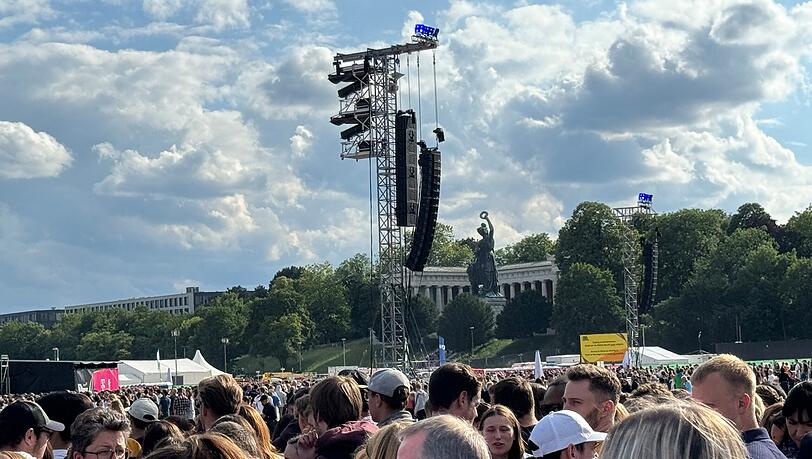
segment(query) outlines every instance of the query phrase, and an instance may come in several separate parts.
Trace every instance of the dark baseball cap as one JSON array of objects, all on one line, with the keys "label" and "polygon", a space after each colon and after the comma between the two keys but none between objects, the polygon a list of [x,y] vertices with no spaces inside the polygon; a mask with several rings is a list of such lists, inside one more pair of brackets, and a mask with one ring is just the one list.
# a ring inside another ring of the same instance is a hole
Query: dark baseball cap
[{"label": "dark baseball cap", "polygon": [[59,422],[50,420],[46,413],[39,405],[34,402],[28,401],[16,401],[3,409],[0,413],[0,431],[10,430],[11,431],[24,432],[31,428],[38,429],[46,429],[55,432],[62,432],[65,428],[64,424]]}]

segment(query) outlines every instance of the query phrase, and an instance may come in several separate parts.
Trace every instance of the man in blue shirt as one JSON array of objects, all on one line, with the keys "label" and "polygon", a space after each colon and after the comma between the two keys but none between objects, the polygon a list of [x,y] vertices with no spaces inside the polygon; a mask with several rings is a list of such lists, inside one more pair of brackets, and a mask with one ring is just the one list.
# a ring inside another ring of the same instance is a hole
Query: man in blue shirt
[{"label": "man in blue shirt", "polygon": [[693,384],[692,397],[710,407],[734,423],[741,433],[750,459],[786,459],[771,439],[766,429],[759,427],[755,413],[755,391],[756,381],[754,372],[748,364],[734,355],[722,354],[707,361],[696,369],[691,377]]}]

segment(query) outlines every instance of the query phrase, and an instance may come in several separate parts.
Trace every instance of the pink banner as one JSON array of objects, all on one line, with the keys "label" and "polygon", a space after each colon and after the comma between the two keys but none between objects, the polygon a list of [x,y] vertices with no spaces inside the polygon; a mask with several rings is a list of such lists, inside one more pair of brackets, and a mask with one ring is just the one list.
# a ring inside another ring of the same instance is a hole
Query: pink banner
[{"label": "pink banner", "polygon": [[93,390],[97,392],[119,390],[119,374],[117,368],[108,368],[95,371],[93,374]]}]

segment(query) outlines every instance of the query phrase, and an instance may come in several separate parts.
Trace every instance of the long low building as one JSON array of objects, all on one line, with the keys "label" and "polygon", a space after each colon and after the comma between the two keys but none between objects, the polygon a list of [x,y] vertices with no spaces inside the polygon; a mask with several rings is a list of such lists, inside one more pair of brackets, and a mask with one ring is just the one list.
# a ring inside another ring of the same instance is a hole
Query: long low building
[{"label": "long low building", "polygon": [[[466,269],[461,267],[426,267],[423,272],[411,272],[407,270],[407,285],[412,296],[423,295],[434,301],[440,311],[452,300],[462,293],[470,291],[470,285]],[[508,301],[519,293],[529,290],[541,291],[548,300],[552,301],[554,297],[559,274],[559,270],[552,260],[548,260],[541,262],[535,262],[507,265],[499,267],[497,279],[500,285],[500,291]]]},{"label": "long low building", "polygon": [[119,309],[132,310],[142,305],[151,310],[159,310],[166,311],[172,314],[194,313],[197,307],[207,304],[223,292],[200,292],[198,287],[187,287],[184,293],[157,296],[133,298],[103,302],[68,306],[64,309],[66,314],[106,311],[112,309]]},{"label": "long low building", "polygon": [[46,328],[50,328],[59,321],[65,312],[64,309],[56,308],[50,308],[52,309],[47,309],[0,314],[0,324],[14,321],[22,323],[37,323],[42,325]]}]

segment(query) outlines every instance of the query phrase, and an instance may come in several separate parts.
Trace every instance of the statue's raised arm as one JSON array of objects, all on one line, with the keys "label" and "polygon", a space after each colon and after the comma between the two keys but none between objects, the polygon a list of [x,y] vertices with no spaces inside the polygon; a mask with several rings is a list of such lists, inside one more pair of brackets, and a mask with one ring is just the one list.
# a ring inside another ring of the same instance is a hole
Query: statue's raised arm
[{"label": "statue's raised arm", "polygon": [[482,211],[480,214],[480,218],[483,219],[487,222],[489,231],[489,235],[492,239],[493,238],[494,232],[494,228],[492,223],[490,219],[489,220],[489,215],[487,211]]}]

